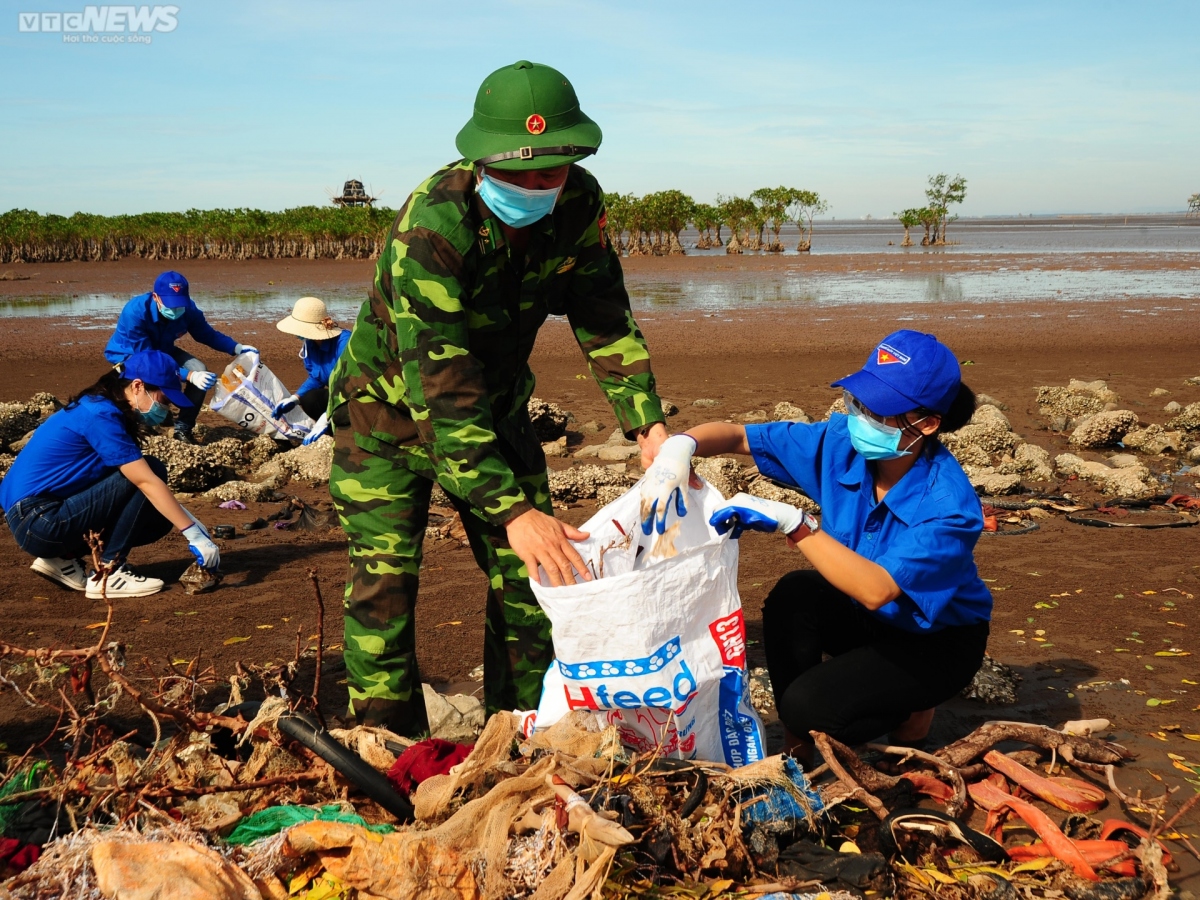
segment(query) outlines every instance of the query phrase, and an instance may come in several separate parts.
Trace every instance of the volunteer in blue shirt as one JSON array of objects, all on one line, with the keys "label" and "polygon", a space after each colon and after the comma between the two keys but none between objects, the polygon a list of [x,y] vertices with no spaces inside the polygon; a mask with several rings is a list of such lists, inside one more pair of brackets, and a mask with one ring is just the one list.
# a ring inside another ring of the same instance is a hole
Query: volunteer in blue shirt
[{"label": "volunteer in blue shirt", "polygon": [[974,410],[974,394],[961,382],[958,361],[934,336],[907,330],[891,334],[873,349],[863,369],[833,384],[843,388],[848,413],[814,424],[783,422],[752,426],[710,422],[668,439],[645,479],[644,501],[652,511],[643,527],[664,526],[666,513],[682,511],[692,454],[750,453],[763,475],[798,488],[821,505],[821,521],[789,505],[740,494],[710,519],[718,531],[753,529],[787,534],[789,545],[798,547],[814,568],[787,574],[771,591],[762,610],[765,651],[778,712],[797,755],[811,758],[810,729],[855,745],[891,731],[893,741],[915,743],[925,740],[936,706],[961,692],[981,665],[988,636],[992,597],[978,575],[972,552],[983,527],[982,507],[964,471],[936,437],[966,425]]},{"label": "volunteer in blue shirt", "polygon": [[275,417],[285,414],[298,404],[316,423],[302,443],[310,444],[327,431],[328,384],[332,372],[350,338],[350,332],[339,327],[329,315],[323,301],[314,297],[302,297],[294,305],[292,313],[277,323],[279,331],[300,337],[302,341],[300,353],[308,377],[296,392],[278,403],[272,412]]},{"label": "volunteer in blue shirt", "polygon": [[257,349],[237,342],[213,328],[191,298],[187,279],[178,272],[168,271],[157,276],[152,292],[133,297],[125,305],[118,319],[115,332],[104,350],[107,359],[114,364],[123,361],[135,353],[150,350],[163,351],[176,361],[180,378],[186,382],[185,393],[190,405],[180,409],[174,428],[174,438],[186,443],[194,444],[193,429],[206,394],[216,384],[217,374],[207,371],[204,363],[189,353],[175,346],[175,342],[186,333],[200,343],[232,356]]},{"label": "volunteer in blue shirt", "polygon": [[134,573],[124,561],[131,548],[155,542],[178,527],[199,564],[206,568],[219,567],[219,551],[204,527],[181,506],[166,483],[167,470],[159,460],[143,455],[135,439],[145,427],[161,424],[167,414],[166,401],[186,410],[191,404],[183,392],[175,361],[163,352],[150,349],[129,356],[40,425],[0,483],[0,503],[17,546],[36,557],[31,569],[94,600],[101,597],[101,582],[94,572],[89,576],[82,557],[88,554],[87,533],[97,531],[104,542],[102,561],[117,564],[105,587],[110,599],[151,595],[163,589],[163,581]]}]

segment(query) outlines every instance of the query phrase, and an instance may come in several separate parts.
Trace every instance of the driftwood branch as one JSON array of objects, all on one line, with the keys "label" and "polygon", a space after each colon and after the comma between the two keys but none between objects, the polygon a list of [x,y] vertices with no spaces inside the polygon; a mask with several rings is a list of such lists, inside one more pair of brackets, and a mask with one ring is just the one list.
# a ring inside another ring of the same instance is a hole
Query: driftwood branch
[{"label": "driftwood branch", "polygon": [[902,764],[912,759],[922,760],[932,766],[947,780],[954,791],[954,797],[946,804],[946,810],[949,815],[959,817],[967,810],[969,803],[967,788],[963,777],[959,770],[945,761],[932,754],[913,748],[874,744],[868,744],[870,748],[892,755],[901,756],[899,762]]},{"label": "driftwood branch", "polygon": [[[853,752],[823,733],[816,731],[809,731],[814,743],[832,772],[849,792],[849,796],[862,802],[882,821],[888,817],[889,813],[883,803],[860,785],[843,766],[833,746],[835,743],[857,759]],[[884,780],[889,777],[877,772]],[[860,760],[859,766],[865,766]]]},{"label": "driftwood branch", "polygon": [[324,616],[325,608],[319,582],[318,573],[315,568],[308,568],[307,574],[312,584],[313,591],[317,606],[317,613],[316,650],[313,686],[311,696],[312,707],[323,727],[325,723],[320,710],[319,697],[323,658],[324,630]]},{"label": "driftwood branch", "polygon": [[956,768],[962,768],[1003,741],[1018,741],[1066,755],[1066,747],[1075,759],[1093,763],[1114,764],[1134,757],[1127,749],[1116,744],[1080,736],[1066,734],[1049,727],[1030,723],[1000,721],[987,723],[962,739],[937,751],[935,755]]}]

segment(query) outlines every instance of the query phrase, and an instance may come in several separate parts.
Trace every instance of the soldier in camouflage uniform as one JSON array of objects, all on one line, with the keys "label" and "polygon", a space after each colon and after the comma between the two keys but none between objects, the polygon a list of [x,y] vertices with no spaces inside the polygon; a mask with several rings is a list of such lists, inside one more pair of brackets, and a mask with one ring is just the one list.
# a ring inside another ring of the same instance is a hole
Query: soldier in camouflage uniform
[{"label": "soldier in camouflage uniform", "polygon": [[602,132],[581,110],[570,82],[553,68],[522,61],[492,73],[478,91],[473,116],[455,141],[464,158],[436,172],[408,197],[389,233],[373,286],[330,383],[330,417],[336,435],[330,489],[350,545],[350,576],[345,595],[345,651],[351,711],[359,723],[383,725],[408,736],[427,731],[413,620],[430,495],[436,481],[460,513],[477,563],[491,581],[486,604],[485,709],[535,708],[552,654],[549,622],[532,595],[527,578],[540,565],[554,585],[589,577],[570,542],[585,536],[552,516],[544,456],[526,409],[535,381],[527,361],[547,315],[565,315],[624,432],[641,443],[646,466],[667,434],[645,341],[631,314],[619,258],[606,239],[603,195],[594,177],[574,163],[597,150]]}]

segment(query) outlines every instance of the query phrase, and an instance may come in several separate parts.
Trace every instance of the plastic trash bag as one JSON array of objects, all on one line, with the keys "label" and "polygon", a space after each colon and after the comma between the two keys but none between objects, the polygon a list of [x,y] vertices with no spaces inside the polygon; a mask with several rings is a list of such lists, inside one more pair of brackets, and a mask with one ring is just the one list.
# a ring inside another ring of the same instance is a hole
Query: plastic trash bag
[{"label": "plastic trash bag", "polygon": [[209,407],[242,427],[257,434],[280,435],[290,438],[303,439],[316,424],[298,404],[289,411],[276,418],[271,415],[273,408],[281,401],[290,396],[290,392],[261,360],[258,352],[247,350],[233,359],[219,378]]},{"label": "plastic trash bag", "polygon": [[641,753],[721,761],[736,767],[765,758],[764,729],[750,702],[745,627],[737,585],[738,543],[708,526],[709,515],[727,503],[718,490],[706,484],[699,490],[689,490],[687,516],[672,521],[663,535],[641,533],[640,495],[636,486],[581,526],[591,537],[576,544],[595,580],[556,588],[545,586],[544,572],[531,584],[536,598],[551,620],[556,659],[546,674],[535,725],[538,732],[553,725],[571,710],[588,710],[618,729],[622,742]]}]

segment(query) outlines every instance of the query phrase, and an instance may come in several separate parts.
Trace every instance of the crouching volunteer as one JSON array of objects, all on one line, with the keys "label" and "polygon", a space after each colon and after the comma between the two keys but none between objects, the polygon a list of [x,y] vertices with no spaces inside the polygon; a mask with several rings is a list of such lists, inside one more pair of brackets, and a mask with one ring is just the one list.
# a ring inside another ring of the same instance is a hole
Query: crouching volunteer
[{"label": "crouching volunteer", "polygon": [[132,354],[47,419],[35,432],[0,483],[0,502],[18,547],[36,557],[31,569],[94,600],[101,597],[101,579],[93,572],[89,577],[83,557],[88,556],[87,535],[94,530],[104,542],[103,561],[120,565],[110,575],[106,588],[109,598],[141,597],[161,591],[164,581],[135,573],[124,561],[131,548],[156,542],[175,528],[181,531],[198,563],[207,568],[219,567],[219,552],[205,528],[180,505],[166,483],[166,468],[157,458],[143,456],[136,440],[143,427],[161,424],[167,414],[167,400],[185,410],[192,404],[183,393],[174,359],[154,350]]},{"label": "crouching volunteer", "polygon": [[328,314],[324,301],[314,297],[302,297],[294,305],[292,313],[277,323],[278,330],[301,338],[300,356],[308,376],[295,393],[281,401],[274,407],[272,415],[277,418],[299,405],[308,416],[316,421],[312,430],[303,441],[306,446],[326,433],[330,377],[337,362],[350,339],[350,332],[339,327]]},{"label": "crouching volunteer", "polygon": [[180,378],[186,382],[185,393],[190,404],[181,408],[175,422],[174,438],[185,443],[194,444],[193,429],[207,392],[216,384],[217,374],[207,371],[205,364],[184,350],[175,346],[175,341],[186,333],[200,343],[232,356],[257,348],[239,343],[217,331],[207,322],[203,313],[190,298],[188,281],[179,272],[167,271],[157,277],[152,292],[132,297],[122,309],[115,331],[104,351],[109,362],[118,363],[141,351],[155,350],[165,352],[176,361]]},{"label": "crouching volunteer", "polygon": [[692,454],[750,453],[763,475],[798,488],[821,505],[821,521],[789,505],[739,494],[710,520],[718,531],[752,529],[786,534],[790,546],[798,547],[815,570],[798,570],[782,578],[767,597],[763,611],[765,650],[778,711],[798,756],[811,759],[810,730],[821,731],[852,745],[891,732],[893,741],[917,744],[926,738],[936,706],[961,692],[980,666],[988,637],[992,598],[977,572],[972,552],[983,525],[981,505],[962,468],[936,437],[968,423],[976,402],[951,351],[931,335],[905,330],[890,335],[873,350],[863,369],[833,384],[843,388],[848,413],[814,424],[783,422],[761,425],[705,424],[668,439],[644,482],[645,502],[653,504],[652,518],[661,529],[669,508],[681,511]]},{"label": "crouching volunteer", "polygon": [[477,563],[489,577],[484,642],[484,696],[486,712],[536,708],[552,653],[549,621],[533,596],[528,577],[542,566],[553,586],[590,577],[571,542],[585,535],[553,517],[544,455],[527,413],[534,380],[528,361],[542,323],[551,315],[565,316],[623,432],[640,443],[646,466],[667,436],[645,341],[633,318],[617,252],[606,239],[604,197],[594,177],[575,163],[597,151],[602,131],[582,110],[566,77],[548,66],[521,61],[490,74],[476,95],[474,114],[456,138],[462,158],[435,172],[409,196],[395,220],[377,264],[375,281],[331,380],[330,416],[335,438],[330,490],[349,541],[350,577],[345,596],[345,653],[351,712],[360,724],[383,725],[410,737],[428,731],[416,653],[414,616],[431,491],[439,483],[459,513]]}]

